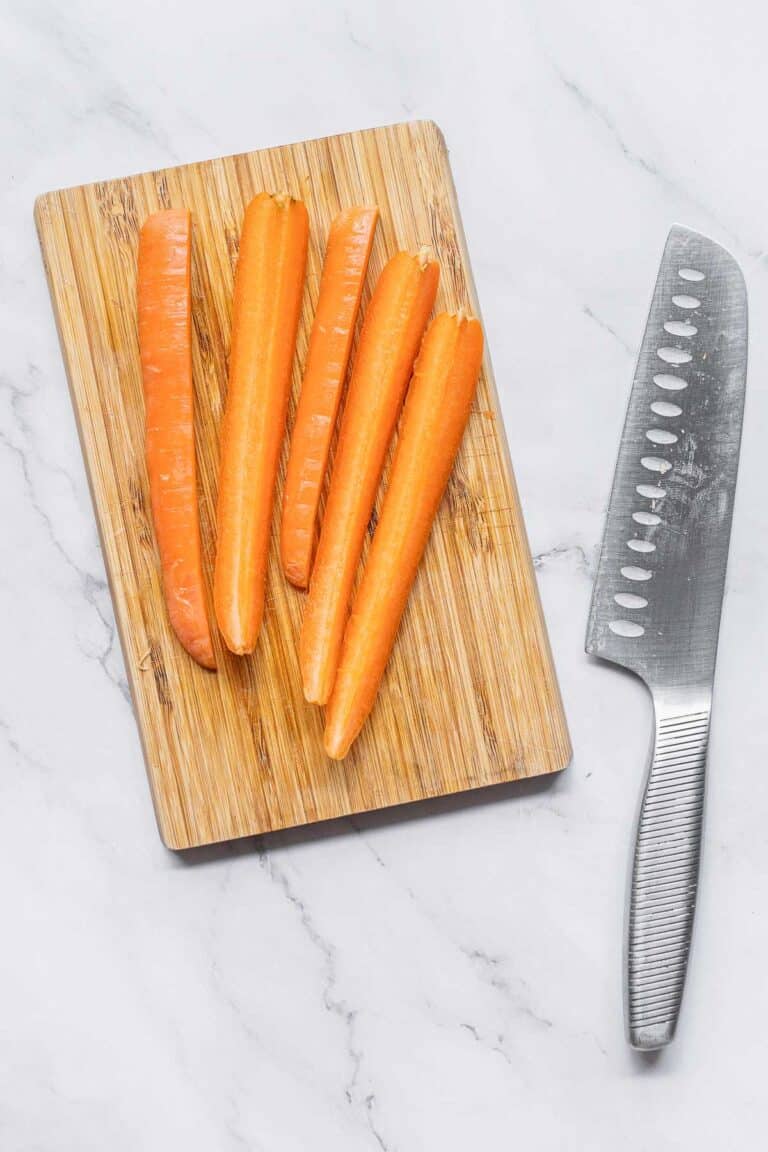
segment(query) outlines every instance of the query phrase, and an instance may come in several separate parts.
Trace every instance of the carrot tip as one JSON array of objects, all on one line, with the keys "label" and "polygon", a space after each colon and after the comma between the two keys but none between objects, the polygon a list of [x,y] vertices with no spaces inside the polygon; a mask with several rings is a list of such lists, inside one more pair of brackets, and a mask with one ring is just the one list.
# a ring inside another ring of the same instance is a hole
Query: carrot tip
[{"label": "carrot tip", "polygon": [[242,641],[238,641],[224,636],[225,643],[228,649],[233,655],[244,656],[252,654],[255,649],[255,643],[249,644]]},{"label": "carrot tip", "polygon": [[428,245],[423,245],[419,250],[417,257],[419,262],[419,266],[422,271],[427,267],[432,260],[433,256],[431,247]]},{"label": "carrot tip", "polygon": [[330,698],[332,685],[327,685],[324,681],[328,679],[324,669],[318,668],[315,659],[310,663],[306,653],[300,647],[300,662],[302,682],[302,689],[304,697],[307,702],[321,706],[325,706]]},{"label": "carrot tip", "polygon": [[283,570],[286,579],[296,590],[304,591],[308,588],[309,580],[307,573],[296,569],[286,565]]},{"label": "carrot tip", "polygon": [[244,636],[241,630],[235,632],[231,631],[230,623],[224,614],[217,611],[216,616],[219,631],[228,651],[237,656],[243,656],[251,654],[255,649],[261,624],[261,618],[257,622],[252,639]]},{"label": "carrot tip", "polygon": [[303,689],[304,697],[307,703],[314,704],[323,708],[326,705],[330,697],[330,692],[324,692],[316,688],[304,684]]},{"label": "carrot tip", "polygon": [[210,671],[217,671],[217,664],[210,637],[206,636],[191,639],[181,631],[174,626],[174,631],[178,639],[190,657],[200,666]]},{"label": "carrot tip", "polygon": [[342,742],[341,740],[326,728],[324,736],[324,749],[328,758],[338,761],[344,760],[348,754],[351,746],[351,741]]}]

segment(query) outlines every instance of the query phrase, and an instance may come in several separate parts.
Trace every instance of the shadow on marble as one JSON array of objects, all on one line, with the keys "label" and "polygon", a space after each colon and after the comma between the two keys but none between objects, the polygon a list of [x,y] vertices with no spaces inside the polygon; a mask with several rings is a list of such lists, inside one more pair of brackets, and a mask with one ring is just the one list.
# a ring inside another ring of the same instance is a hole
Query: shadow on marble
[{"label": "shadow on marble", "polygon": [[648,1051],[635,1050],[630,1048],[629,1051],[631,1064],[634,1072],[643,1075],[650,1075],[664,1070],[664,1054],[667,1049],[660,1049]]}]

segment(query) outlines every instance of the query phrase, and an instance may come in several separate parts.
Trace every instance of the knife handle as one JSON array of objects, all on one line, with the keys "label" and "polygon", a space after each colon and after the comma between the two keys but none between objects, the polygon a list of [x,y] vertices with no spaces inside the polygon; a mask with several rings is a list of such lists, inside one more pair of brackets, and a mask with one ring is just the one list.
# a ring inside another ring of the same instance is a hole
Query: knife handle
[{"label": "knife handle", "polygon": [[641,804],[632,867],[626,954],[626,1018],[629,1043],[636,1049],[653,1050],[668,1044],[674,1036],[684,988],[697,893],[705,786],[705,772],[710,720],[711,695],[709,691],[675,701],[660,694],[654,696],[656,729],[653,752]]}]

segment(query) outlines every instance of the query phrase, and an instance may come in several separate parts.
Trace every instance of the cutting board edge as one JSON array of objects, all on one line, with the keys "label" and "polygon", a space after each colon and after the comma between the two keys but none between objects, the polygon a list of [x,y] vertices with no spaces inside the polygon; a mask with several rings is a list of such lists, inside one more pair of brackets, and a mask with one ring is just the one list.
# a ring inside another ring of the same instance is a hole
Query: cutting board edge
[{"label": "cutting board edge", "polygon": [[444,157],[448,159],[448,148],[444,132],[434,119],[427,117],[401,121],[395,121],[376,126],[333,133],[328,135],[271,144],[267,143],[254,148],[231,153],[224,156],[212,156],[120,175],[100,178],[81,184],[66,185],[60,188],[47,190],[37,194],[33,204],[33,215],[37,224],[38,205],[43,205],[50,198],[91,190],[101,185],[136,180],[150,174],[154,175],[163,172],[180,172],[197,168],[202,165],[222,162],[227,163],[245,159],[253,153],[331,142],[347,137],[369,135],[393,130],[403,127],[428,129],[435,134]]},{"label": "cutting board edge", "polygon": [[[395,800],[388,803],[358,807],[352,806],[331,816],[276,824],[263,828],[257,826],[237,832],[224,838],[191,839],[186,842],[175,841],[168,831],[156,804],[155,811],[157,826],[163,846],[171,853],[190,851],[251,838],[260,838],[280,833],[327,826],[338,820],[347,820],[353,817],[380,812],[394,813],[398,809],[414,809],[441,799],[467,796],[467,803],[480,792],[487,791],[491,793],[497,789],[507,787],[512,788],[533,780],[547,780],[560,774],[570,766],[574,754],[569,742],[562,765],[556,763],[516,776],[510,776],[494,781],[479,781],[452,788],[426,793],[422,796]],[[550,748],[548,754],[555,755]]]}]

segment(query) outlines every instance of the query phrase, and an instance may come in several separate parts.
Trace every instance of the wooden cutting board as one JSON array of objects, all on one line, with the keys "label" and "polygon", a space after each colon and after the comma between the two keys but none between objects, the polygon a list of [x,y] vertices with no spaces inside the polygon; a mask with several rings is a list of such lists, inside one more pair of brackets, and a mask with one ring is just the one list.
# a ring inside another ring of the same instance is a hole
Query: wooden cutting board
[{"label": "wooden cutting board", "polygon": [[[385,261],[399,249],[431,244],[442,268],[437,310],[478,309],[443,136],[432,122],[416,122],[291,145],[45,194],[38,199],[35,213],[161,835],[170,848],[185,848],[559,770],[569,761],[570,747],[490,367],[486,359],[467,433],[415,585],[377,705],[352,753],[342,764],[327,759],[322,748],[322,714],[302,699],[296,647],[304,598],[282,579],[277,553],[277,511],[274,519],[266,619],[255,655],[235,658],[217,641],[219,673],[206,673],[193,663],[171,633],[163,602],[143,452],[143,408],[135,303],[138,230],[146,215],[160,208],[186,206],[193,212],[194,247],[192,275],[197,442],[203,546],[208,579],[213,569],[220,422],[226,385],[233,275],[244,205],[259,191],[286,191],[305,200],[311,217],[308,274],[293,377],[292,422],[330,221],[341,208],[360,202],[379,204],[381,214],[362,308]],[[286,441],[277,492],[279,509],[287,450]]]}]

